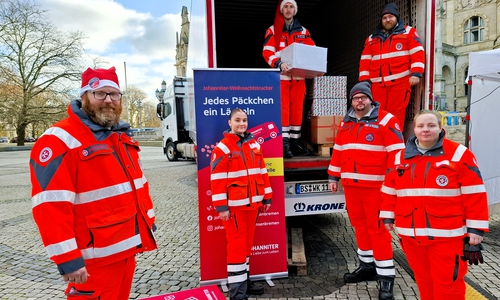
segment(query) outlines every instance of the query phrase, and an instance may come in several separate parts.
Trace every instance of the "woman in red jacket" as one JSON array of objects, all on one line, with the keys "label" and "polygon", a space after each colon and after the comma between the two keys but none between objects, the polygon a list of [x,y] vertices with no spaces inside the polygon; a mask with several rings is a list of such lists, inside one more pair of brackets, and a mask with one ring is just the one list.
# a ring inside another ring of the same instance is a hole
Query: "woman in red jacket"
[{"label": "woman in red jacket", "polygon": [[395,168],[387,174],[381,190],[383,199],[380,216],[388,230],[396,229],[410,266],[414,273],[421,300],[442,299],[450,299],[465,300],[466,285],[464,279],[468,269],[467,262],[477,264],[482,261],[480,252],[483,233],[488,231],[488,208],[487,197],[481,175],[473,153],[464,146],[445,138],[445,133],[441,126],[441,116],[438,112],[423,110],[414,119],[414,134],[407,142],[406,149],[396,154]]},{"label": "woman in red jacket", "polygon": [[224,133],[224,137],[217,145],[212,155],[211,162],[211,178],[212,200],[226,231],[227,245],[227,266],[230,300],[245,300],[248,294],[263,294],[264,288],[252,284],[249,279],[249,259],[254,239],[255,225],[260,211],[266,212],[271,206],[272,191],[267,171],[259,143],[254,138],[252,134],[247,132],[248,124],[248,118],[246,112],[238,107],[230,112],[230,118],[228,122],[230,129]]}]

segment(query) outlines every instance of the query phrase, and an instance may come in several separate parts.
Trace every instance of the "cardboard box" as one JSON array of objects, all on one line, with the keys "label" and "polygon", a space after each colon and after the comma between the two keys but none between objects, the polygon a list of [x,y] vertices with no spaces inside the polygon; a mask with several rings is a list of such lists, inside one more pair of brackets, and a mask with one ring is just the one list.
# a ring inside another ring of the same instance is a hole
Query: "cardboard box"
[{"label": "cardboard box", "polygon": [[187,299],[208,300],[226,300],[225,296],[219,289],[217,285],[211,285],[188,290],[176,292],[145,298],[141,298],[138,300],[183,300]]},{"label": "cardboard box", "polygon": [[321,76],[326,73],[327,55],[327,48],[325,48],[297,43],[293,43],[281,51],[281,60],[286,63],[292,68],[291,70],[292,76],[308,78],[314,78],[318,76]]},{"label": "cardboard box", "polygon": [[315,116],[311,118],[311,125],[310,134],[311,138],[310,142],[314,144],[325,144],[334,143],[338,130],[339,126],[345,116],[335,115],[333,116]]}]

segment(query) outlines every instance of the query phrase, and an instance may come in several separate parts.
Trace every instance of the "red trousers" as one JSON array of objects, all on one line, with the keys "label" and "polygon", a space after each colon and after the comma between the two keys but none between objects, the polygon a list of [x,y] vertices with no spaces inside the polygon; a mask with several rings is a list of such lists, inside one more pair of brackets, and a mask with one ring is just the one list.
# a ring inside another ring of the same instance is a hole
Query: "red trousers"
[{"label": "red trousers", "polygon": [[436,240],[430,240],[426,237],[413,238],[405,236],[400,236],[402,240],[402,246],[407,258],[408,262],[414,273],[415,278],[419,291],[421,300],[444,300],[448,299],[459,300],[465,300],[466,287],[464,279],[468,269],[467,262],[460,259],[463,254],[463,242],[462,238],[451,238]]},{"label": "red trousers", "polygon": [[402,131],[405,125],[406,110],[410,100],[411,88],[408,82],[404,82],[391,86],[385,86],[379,83],[372,83],[372,88],[373,100],[380,103],[380,109],[387,111],[394,115],[398,120]]},{"label": "red trousers", "polygon": [[136,265],[135,256],[132,256],[128,258],[108,265],[93,269],[94,268],[87,268],[89,275],[87,282],[83,284],[79,284],[69,283],[65,293],[66,293],[68,300],[120,300],[129,299],[134,274]]},{"label": "red trousers", "polygon": [[246,264],[246,260],[250,255],[253,244],[256,224],[259,211],[257,208],[252,210],[235,210],[231,211],[232,215],[228,221],[222,221],[225,228],[227,241],[227,264]]},{"label": "red trousers", "polygon": [[[358,252],[368,253],[373,252],[373,256],[379,275],[390,276],[395,276],[395,272],[393,260],[392,241],[392,237],[379,218],[379,213],[382,200],[380,193],[380,188],[370,188],[346,186],[344,188],[347,211],[350,221],[355,230],[355,235],[358,248]],[[370,263],[369,258],[359,258],[365,262]],[[381,269],[381,267],[389,267],[389,269]],[[382,274],[379,272],[385,272]]]},{"label": "red trousers", "polygon": [[306,91],[305,80],[280,80],[281,100],[282,123],[283,131],[283,138],[300,138],[300,134],[302,122],[304,99]]}]

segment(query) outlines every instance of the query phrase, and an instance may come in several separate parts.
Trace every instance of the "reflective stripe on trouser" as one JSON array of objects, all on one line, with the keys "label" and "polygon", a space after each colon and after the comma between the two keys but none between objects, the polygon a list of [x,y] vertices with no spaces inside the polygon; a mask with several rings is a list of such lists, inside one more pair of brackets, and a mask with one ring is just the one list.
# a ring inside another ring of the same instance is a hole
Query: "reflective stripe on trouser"
[{"label": "reflective stripe on trouser", "polygon": [[259,209],[255,209],[253,210],[233,210],[231,218],[227,221],[222,221],[226,231],[227,245],[227,264],[230,300],[240,300],[245,298],[247,286],[246,281],[248,277],[247,269],[250,269],[247,265],[247,259],[250,255],[253,243],[255,230],[255,225],[257,221]]},{"label": "reflective stripe on trouser", "polygon": [[381,84],[377,83],[372,83],[372,92],[374,101],[379,102],[380,104],[380,109],[387,111],[394,115],[398,120],[398,122],[403,129],[404,127],[406,114],[406,110],[410,100],[411,88],[408,82],[405,81],[398,84],[390,86],[385,86]]},{"label": "reflective stripe on trouser", "polygon": [[364,188],[360,187],[344,186],[347,211],[351,224],[354,228],[358,250],[358,258],[365,263],[375,263],[377,274],[383,276],[390,278],[395,277],[395,269],[393,260],[392,241],[392,236],[385,228],[379,217],[380,206],[382,201],[379,188]]},{"label": "reflective stripe on trouser", "polygon": [[305,80],[280,80],[281,100],[282,122],[283,132],[284,130],[283,136],[286,137],[285,128],[288,132],[290,138],[300,138],[300,132],[302,123],[304,99],[306,90]]},{"label": "reflective stripe on trouser", "polygon": [[461,237],[457,238],[450,238],[435,240],[430,240],[426,237],[415,238],[404,236],[400,236],[402,240],[403,248],[407,258],[409,265],[413,271],[420,295],[420,300],[444,299],[465,300],[466,287],[464,278],[467,272],[468,268],[467,262],[460,258],[463,254],[463,241]]},{"label": "reflective stripe on trouser", "polygon": [[[130,257],[98,268],[86,267],[89,275],[87,282],[83,284],[79,284],[69,283],[66,291],[67,299],[72,300],[85,299],[89,300],[94,299],[105,300],[116,300],[129,299],[134,274],[136,265],[135,256]],[[71,287],[73,287],[80,291],[94,292],[94,295],[76,296],[67,295]]]}]

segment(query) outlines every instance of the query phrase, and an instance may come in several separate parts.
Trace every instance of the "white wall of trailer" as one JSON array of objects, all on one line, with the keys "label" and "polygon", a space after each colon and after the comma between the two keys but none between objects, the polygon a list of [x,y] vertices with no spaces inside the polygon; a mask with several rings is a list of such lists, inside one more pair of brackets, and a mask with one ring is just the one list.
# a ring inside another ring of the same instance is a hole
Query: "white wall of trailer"
[{"label": "white wall of trailer", "polygon": [[490,50],[491,51],[475,52],[469,54],[469,79],[471,80],[469,109],[470,113],[469,132],[469,148],[476,156],[486,189],[488,196],[488,201],[490,208],[490,215],[500,211],[500,160],[499,156],[500,144],[500,134],[497,121],[500,110],[500,49]]}]

